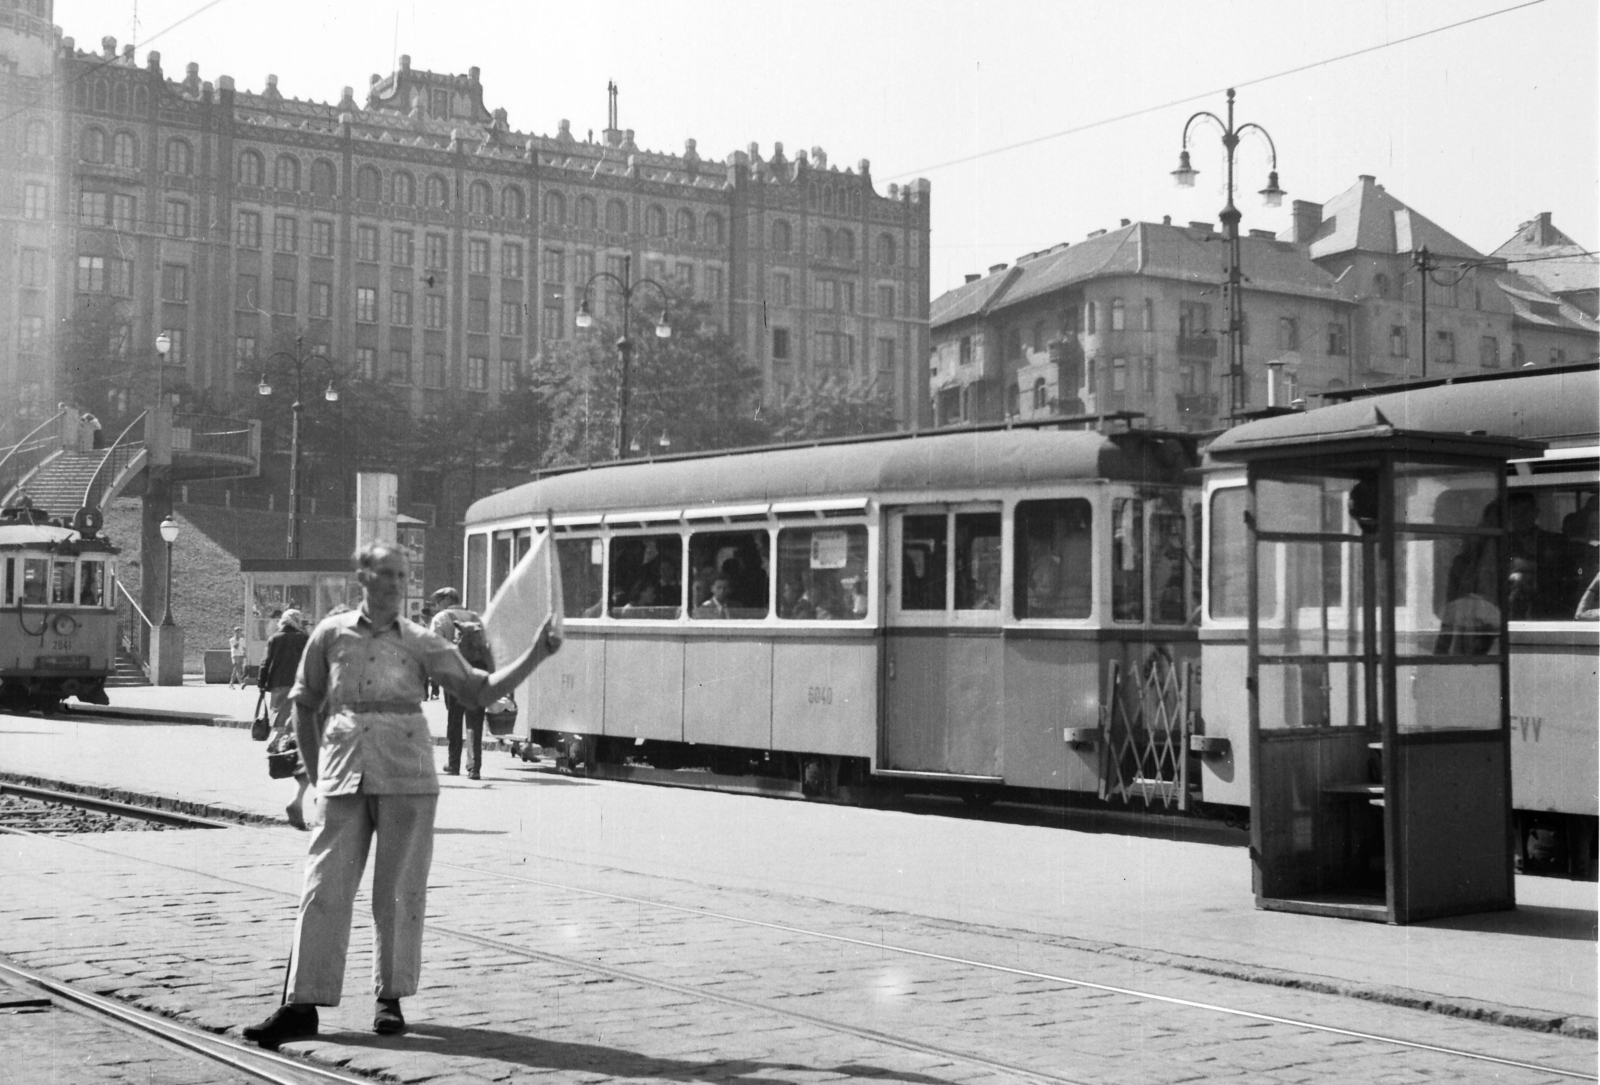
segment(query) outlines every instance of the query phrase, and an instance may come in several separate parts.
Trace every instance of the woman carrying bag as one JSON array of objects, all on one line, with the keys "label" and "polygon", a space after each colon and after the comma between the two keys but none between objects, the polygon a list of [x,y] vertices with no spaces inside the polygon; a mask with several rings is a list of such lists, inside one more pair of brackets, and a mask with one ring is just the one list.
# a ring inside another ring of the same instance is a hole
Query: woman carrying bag
[{"label": "woman carrying bag", "polygon": [[[284,612],[279,621],[279,630],[269,638],[259,680],[259,688],[269,695],[272,715],[271,732],[276,743],[278,737],[289,733],[288,723],[292,706],[287,696],[295,681],[302,655],[309,637],[303,628],[304,619],[300,611],[290,608]],[[297,794],[286,808],[286,817],[295,828],[305,830],[307,826],[303,814],[303,799],[309,785],[305,772],[296,772],[295,777],[298,787]]]}]

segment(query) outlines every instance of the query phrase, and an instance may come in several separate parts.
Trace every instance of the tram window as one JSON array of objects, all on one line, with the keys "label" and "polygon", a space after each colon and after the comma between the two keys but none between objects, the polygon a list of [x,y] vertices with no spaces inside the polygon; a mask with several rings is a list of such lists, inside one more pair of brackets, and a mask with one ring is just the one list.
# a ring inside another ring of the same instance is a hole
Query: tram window
[{"label": "tram window", "polygon": [[613,537],[607,592],[612,617],[670,621],[681,614],[683,592],[681,578],[682,539],[677,534]]},{"label": "tram window", "polygon": [[16,561],[7,557],[4,561],[5,576],[3,596],[0,596],[0,604],[8,606],[13,605],[16,598]]},{"label": "tram window", "polygon": [[1116,621],[1142,621],[1145,613],[1144,586],[1144,544],[1143,499],[1119,498],[1112,502],[1112,615]]},{"label": "tram window", "polygon": [[528,549],[529,529],[514,530],[504,530],[495,532],[491,544],[491,574],[488,593],[492,596],[506,580],[518,557]]},{"label": "tram window", "polygon": [[55,604],[72,604],[76,602],[76,564],[72,559],[55,561],[52,585],[51,602]]},{"label": "tram window", "polygon": [[[1581,610],[1589,616],[1578,620],[1595,620],[1593,601],[1583,607],[1586,594],[1600,572],[1600,486],[1568,485],[1517,487],[1509,492],[1508,571],[1507,600],[1510,620],[1563,621],[1578,619]],[[1480,540],[1440,540],[1436,545],[1435,568],[1447,571],[1435,576],[1435,611],[1471,594],[1493,601],[1493,552]],[[1497,525],[1500,511],[1482,487],[1460,487],[1437,495],[1435,523]]]},{"label": "tram window", "polygon": [[908,515],[902,518],[901,567],[901,595],[900,606],[902,610],[944,610],[946,605],[946,572],[947,554],[946,517],[943,513],[932,515]]},{"label": "tram window", "polygon": [[1185,589],[1188,555],[1185,543],[1186,527],[1180,499],[1174,495],[1161,495],[1153,500],[1150,518],[1150,552],[1152,603],[1152,621],[1164,624],[1183,624],[1187,622],[1190,611],[1186,601]]},{"label": "tram window", "polygon": [[[690,536],[689,559],[691,574],[691,615],[697,618],[714,618],[725,617],[754,619],[767,617],[769,607],[769,536],[765,530],[695,532]],[[728,586],[719,604],[713,599],[715,582],[719,579],[726,579]]]},{"label": "tram window", "polygon": [[477,533],[468,536],[466,551],[466,568],[465,599],[466,607],[480,614],[485,609],[487,601],[486,583],[488,540],[487,534]]},{"label": "tram window", "polygon": [[22,562],[23,570],[21,590],[21,602],[30,605],[43,605],[47,602],[49,575],[50,575],[49,560],[44,558],[24,558]]},{"label": "tram window", "polygon": [[957,513],[955,517],[955,609],[960,610],[997,610],[999,606],[1001,525],[999,512]]},{"label": "tram window", "polygon": [[1086,499],[1074,498],[1018,502],[1015,518],[1015,568],[1014,607],[1017,618],[1085,618],[1091,615],[1092,593],[1092,508]]},{"label": "tram window", "polygon": [[566,617],[598,617],[603,610],[603,541],[596,537],[580,538],[560,538],[556,540],[556,555],[561,577],[563,604],[563,612]]},{"label": "tram window", "polygon": [[102,606],[103,579],[102,575],[103,563],[95,561],[84,561],[79,568],[78,603],[87,606]]},{"label": "tram window", "polygon": [[870,585],[867,570],[867,534],[865,526],[854,525],[823,528],[781,528],[777,543],[779,589],[777,615],[781,620],[859,620],[867,618]]}]

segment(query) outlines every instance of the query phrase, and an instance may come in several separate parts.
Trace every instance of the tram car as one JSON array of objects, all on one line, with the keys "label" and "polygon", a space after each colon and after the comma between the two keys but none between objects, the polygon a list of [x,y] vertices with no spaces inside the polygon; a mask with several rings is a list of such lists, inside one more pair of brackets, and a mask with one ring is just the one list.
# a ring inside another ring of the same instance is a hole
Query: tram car
[{"label": "tram car", "polygon": [[0,511],[0,561],[3,565],[3,592],[0,596],[0,708],[19,711],[56,709],[68,696],[93,704],[108,704],[104,683],[115,667],[117,628],[113,583],[115,546],[98,534],[102,519],[97,509],[85,508],[69,518],[53,518],[24,501]]},{"label": "tram car", "polygon": [[[1510,464],[1504,517],[1508,528],[1512,802],[1521,863],[1526,871],[1593,876],[1600,779],[1599,622],[1592,590],[1600,563],[1600,367],[1589,364],[1415,384],[1362,399],[1399,428],[1524,438],[1545,444],[1542,455]],[[1246,690],[1249,583],[1245,477],[1240,467],[1207,462],[1205,473],[1205,579],[1200,634],[1204,682],[1193,744],[1206,752],[1199,773],[1200,795],[1209,808],[1238,809],[1250,804],[1251,776]],[[1284,598],[1305,593],[1294,555],[1281,548],[1265,582],[1275,596],[1262,605],[1263,622],[1287,623]],[[1326,698],[1312,675],[1272,692],[1285,719],[1310,727]],[[1501,523],[1502,509],[1470,486],[1442,482],[1437,502],[1455,502],[1457,523]],[[1407,601],[1419,613],[1395,617],[1422,626],[1446,613],[1458,571],[1439,569],[1428,598]],[[1325,600],[1336,609],[1348,608],[1354,579],[1348,575],[1321,586]],[[1331,507],[1324,512],[1335,519],[1347,513]]]},{"label": "tram car", "polygon": [[465,520],[466,603],[479,610],[538,532],[552,531],[564,595],[565,645],[524,687],[520,742],[556,747],[587,771],[681,768],[782,780],[810,795],[862,785],[947,793],[984,803],[1011,789],[1181,803],[1189,788],[1185,700],[1198,645],[1193,619],[1199,603],[1197,455],[1193,436],[1130,429],[1127,419],[1098,419],[1078,429],[980,428],[597,466],[551,475],[475,502]]}]

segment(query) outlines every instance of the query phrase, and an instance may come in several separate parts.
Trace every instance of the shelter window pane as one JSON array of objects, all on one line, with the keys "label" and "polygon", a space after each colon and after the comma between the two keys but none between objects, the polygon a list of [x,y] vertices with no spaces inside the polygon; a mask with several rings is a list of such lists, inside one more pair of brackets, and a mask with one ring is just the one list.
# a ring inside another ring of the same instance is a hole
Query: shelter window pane
[{"label": "shelter window pane", "polygon": [[1092,508],[1088,500],[1080,498],[1018,502],[1015,517],[1015,570],[1014,609],[1018,618],[1087,618],[1091,615],[1093,575],[1092,546]]}]

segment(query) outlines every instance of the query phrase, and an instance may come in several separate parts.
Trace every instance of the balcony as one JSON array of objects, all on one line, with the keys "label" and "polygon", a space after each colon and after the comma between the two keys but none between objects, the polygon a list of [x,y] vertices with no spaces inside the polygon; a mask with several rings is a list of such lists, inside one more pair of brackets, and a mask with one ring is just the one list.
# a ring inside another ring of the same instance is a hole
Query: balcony
[{"label": "balcony", "polygon": [[1179,357],[1203,359],[1214,359],[1218,353],[1218,337],[1207,334],[1185,336],[1180,334],[1177,341],[1177,348]]},{"label": "balcony", "polygon": [[1199,417],[1212,417],[1216,415],[1220,399],[1216,394],[1202,393],[1175,393],[1176,408],[1180,416]]}]

